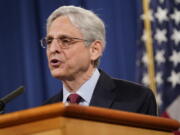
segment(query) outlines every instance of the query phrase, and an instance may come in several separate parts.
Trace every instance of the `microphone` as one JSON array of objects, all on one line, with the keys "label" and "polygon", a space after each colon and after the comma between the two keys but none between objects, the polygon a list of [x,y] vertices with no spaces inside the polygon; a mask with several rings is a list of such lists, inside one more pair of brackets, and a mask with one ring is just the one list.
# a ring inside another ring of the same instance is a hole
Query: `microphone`
[{"label": "microphone", "polygon": [[25,87],[21,86],[20,87],[13,91],[7,95],[0,99],[0,113],[2,113],[4,109],[6,103],[7,103],[11,100],[18,96],[24,92],[24,88]]}]

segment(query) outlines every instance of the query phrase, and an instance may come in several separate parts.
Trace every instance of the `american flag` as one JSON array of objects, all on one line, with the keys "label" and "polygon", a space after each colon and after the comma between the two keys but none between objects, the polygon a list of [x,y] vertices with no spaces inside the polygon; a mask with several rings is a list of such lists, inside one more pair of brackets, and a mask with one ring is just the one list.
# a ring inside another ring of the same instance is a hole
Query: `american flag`
[{"label": "american flag", "polygon": [[[137,81],[143,84],[152,88],[151,85],[152,83],[155,87],[154,88],[156,92],[156,98],[159,108],[159,114],[162,116],[171,118],[180,121],[180,0],[142,0],[142,9],[140,9],[138,26],[139,30],[139,34],[137,58]],[[174,133],[177,135],[180,135],[180,130]],[[150,68],[154,68],[152,71],[150,78]],[[146,4],[149,8],[144,8]],[[152,48],[152,50],[146,48],[148,47]],[[147,26],[149,21],[150,27]],[[148,55],[152,52],[152,56]],[[152,82],[154,77],[154,83]],[[150,41],[148,45],[148,40]],[[147,51],[151,51],[150,53]]]}]

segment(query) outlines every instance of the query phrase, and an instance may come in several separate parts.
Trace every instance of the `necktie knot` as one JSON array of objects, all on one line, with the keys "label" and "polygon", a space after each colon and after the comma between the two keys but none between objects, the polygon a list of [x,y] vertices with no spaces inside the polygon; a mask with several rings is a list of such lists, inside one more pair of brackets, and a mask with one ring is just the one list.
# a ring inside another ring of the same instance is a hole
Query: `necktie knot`
[{"label": "necktie knot", "polygon": [[70,94],[67,99],[68,102],[75,104],[79,104],[82,98],[80,98],[82,97],[77,94]]}]

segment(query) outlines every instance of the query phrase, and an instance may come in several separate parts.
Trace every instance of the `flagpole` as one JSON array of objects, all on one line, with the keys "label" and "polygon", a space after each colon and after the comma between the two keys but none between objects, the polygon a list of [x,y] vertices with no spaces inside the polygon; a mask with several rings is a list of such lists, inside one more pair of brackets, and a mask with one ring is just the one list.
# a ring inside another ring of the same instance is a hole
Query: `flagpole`
[{"label": "flagpole", "polygon": [[152,34],[151,27],[151,21],[149,16],[148,15],[149,11],[150,12],[148,0],[143,0],[143,8],[145,17],[144,18],[144,24],[145,30],[147,35],[145,35],[147,40],[146,41],[145,45],[147,54],[148,62],[147,61],[147,66],[149,81],[149,86],[156,95],[156,89],[155,74],[154,60],[153,49],[152,38],[151,34],[152,36],[151,32]]}]

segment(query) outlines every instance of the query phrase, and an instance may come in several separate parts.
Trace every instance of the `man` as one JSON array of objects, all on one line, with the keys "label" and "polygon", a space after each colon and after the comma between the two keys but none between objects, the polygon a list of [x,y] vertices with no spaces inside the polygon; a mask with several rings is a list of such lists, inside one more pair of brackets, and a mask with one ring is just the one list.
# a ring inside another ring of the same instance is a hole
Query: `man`
[{"label": "man", "polygon": [[47,21],[47,36],[41,40],[42,46],[46,49],[47,53],[48,63],[52,76],[62,81],[63,85],[62,91],[47,101],[46,104],[48,104],[62,101],[63,102],[77,103],[81,105],[102,107],[121,110],[140,113],[154,115],[156,115],[156,104],[154,96],[150,90],[142,86],[123,80],[113,79],[101,70],[97,68],[101,57],[105,48],[105,29],[103,21],[96,15],[92,12],[88,10],[79,7],[71,6],[64,6],[55,10],[49,17]]}]

